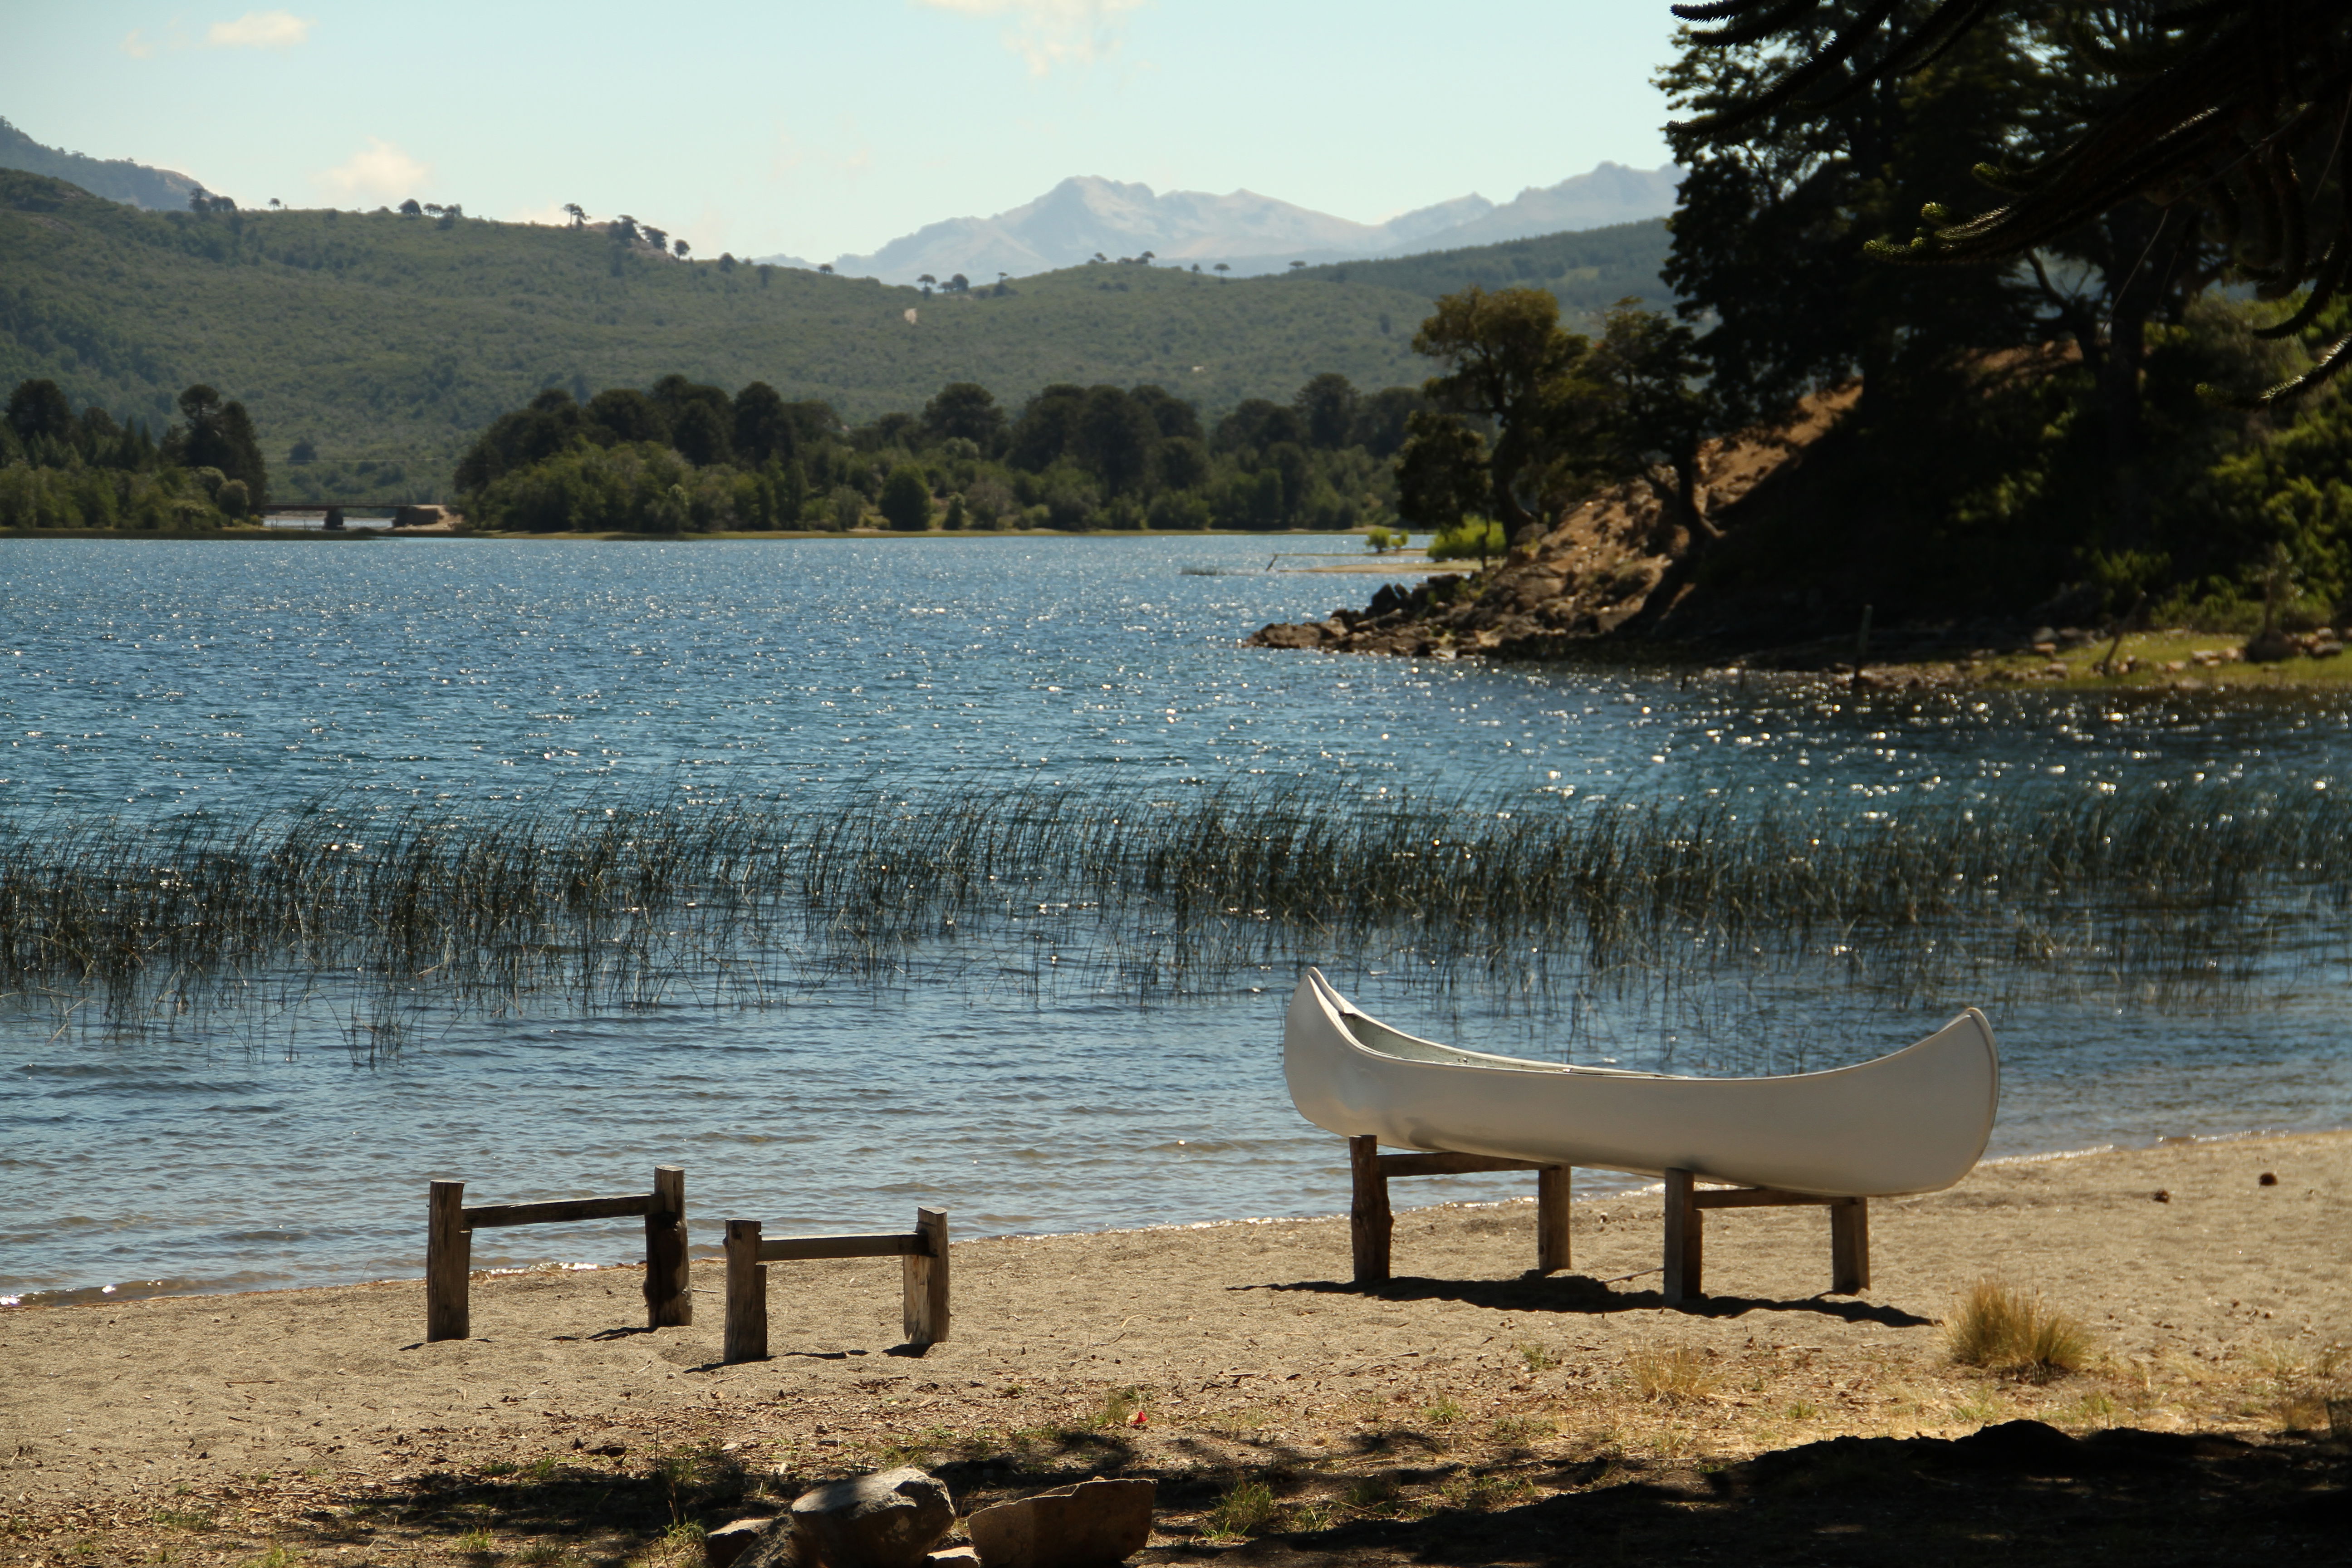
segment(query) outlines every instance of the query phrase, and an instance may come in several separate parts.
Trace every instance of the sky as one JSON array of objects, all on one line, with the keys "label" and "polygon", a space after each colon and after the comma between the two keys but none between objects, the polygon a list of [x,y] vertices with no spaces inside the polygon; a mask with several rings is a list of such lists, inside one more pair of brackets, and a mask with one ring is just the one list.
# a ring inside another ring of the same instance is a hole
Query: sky
[{"label": "sky", "polygon": [[1373,0],[708,0],[685,7],[501,0],[312,1],[286,9],[0,0],[0,114],[48,146],[177,169],[245,205],[372,207],[413,196],[500,219],[556,221],[563,203],[659,225],[708,256],[787,253],[815,260],[869,251],[927,223],[1016,207],[1075,174],[1220,193],[1241,188],[1365,223],[1476,191],[1498,202],[1612,161],[1644,169],[1665,163],[1664,100],[1649,81],[1671,48],[1666,0],[1494,0],[1462,7]]}]

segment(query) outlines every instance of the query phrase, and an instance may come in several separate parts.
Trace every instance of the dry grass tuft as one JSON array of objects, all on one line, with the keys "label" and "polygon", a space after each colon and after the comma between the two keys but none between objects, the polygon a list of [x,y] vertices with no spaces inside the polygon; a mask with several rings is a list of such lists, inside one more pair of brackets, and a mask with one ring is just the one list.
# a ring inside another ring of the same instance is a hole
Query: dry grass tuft
[{"label": "dry grass tuft", "polygon": [[1948,1320],[1946,1333],[1951,1355],[1958,1363],[2038,1383],[2080,1370],[2091,1360],[2093,1350],[2089,1329],[2070,1314],[2049,1305],[2037,1294],[2031,1295],[1989,1278],[1970,1286]]},{"label": "dry grass tuft", "polygon": [[1699,1352],[1683,1346],[1670,1351],[1640,1351],[1631,1358],[1630,1368],[1636,1387],[1643,1398],[1671,1404],[1698,1400],[1713,1391],[1719,1380]]}]

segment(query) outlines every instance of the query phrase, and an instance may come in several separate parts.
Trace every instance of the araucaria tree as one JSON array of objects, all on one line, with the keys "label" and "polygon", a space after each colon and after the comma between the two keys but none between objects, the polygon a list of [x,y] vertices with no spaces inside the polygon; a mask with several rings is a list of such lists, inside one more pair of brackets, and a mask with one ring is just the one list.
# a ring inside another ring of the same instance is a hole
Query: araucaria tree
[{"label": "araucaria tree", "polygon": [[1517,287],[1490,292],[1475,286],[1440,300],[1412,341],[1415,351],[1437,360],[1445,369],[1423,385],[1425,397],[1440,409],[1491,421],[1496,433],[1487,451],[1488,501],[1494,514],[1513,534],[1532,520],[1537,497],[1523,489],[1537,480],[1554,454],[1545,405],[1550,391],[1572,368],[1586,348],[1586,340],[1561,328],[1558,299],[1546,289]]}]

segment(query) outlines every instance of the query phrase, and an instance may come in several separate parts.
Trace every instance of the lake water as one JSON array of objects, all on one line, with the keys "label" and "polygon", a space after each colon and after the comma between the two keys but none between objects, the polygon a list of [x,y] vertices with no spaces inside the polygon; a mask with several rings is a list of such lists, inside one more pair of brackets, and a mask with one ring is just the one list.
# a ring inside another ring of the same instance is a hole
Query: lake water
[{"label": "lake water", "polygon": [[[1541,792],[1573,802],[1712,798],[1873,808],[2017,790],[2305,791],[2343,784],[2352,720],[2343,698],[2137,700],[2024,694],[1842,703],[1789,685],[1572,668],[1341,658],[1240,648],[1255,626],[1362,603],[1380,579],[1266,572],[1274,544],[1244,539],[984,539],[663,545],[413,540],[233,543],[0,540],[0,811],[20,823],[287,807],[320,798],[478,812],[660,799],[845,802],[868,790],[981,791],[1012,782],[1332,780],[1360,790]],[[0,1226],[0,1296],[31,1300],[331,1282],[420,1272],[425,1182],[456,1176],[482,1202],[643,1189],[651,1164],[683,1163],[698,1252],[739,1213],[791,1229],[902,1227],[918,1202],[949,1206],[960,1233],[1062,1231],[1336,1211],[1346,1205],[1344,1150],[1288,1106],[1277,1056],[1289,971],[1241,977],[1184,1002],[1150,1007],[1104,992],[953,986],[803,991],[779,1005],[441,1018],[389,1061],[352,1058],[331,994],[236,1028],[165,1032],[59,1026],[55,1000],[0,1014],[0,1163],[16,1197]],[[1579,1055],[1707,1071],[1710,1045],[1766,1030],[1850,1060],[1906,1043],[1966,1003],[1990,1003],[2006,1067],[1996,1154],[2352,1122],[2344,988],[2327,977],[2282,978],[2221,1005],[2158,1014],[2108,998],[1929,994],[1898,1005],[1810,979],[1766,976],[1676,1026],[1638,1007],[1578,1020]],[[1538,1051],[1559,1021],[1506,997],[1408,995],[1331,952],[1333,975],[1396,1024],[1447,1037]],[[483,1233],[477,1267],[628,1259],[639,1248],[626,1224]],[[1523,1178],[1418,1183],[1408,1201],[1517,1193]]]}]

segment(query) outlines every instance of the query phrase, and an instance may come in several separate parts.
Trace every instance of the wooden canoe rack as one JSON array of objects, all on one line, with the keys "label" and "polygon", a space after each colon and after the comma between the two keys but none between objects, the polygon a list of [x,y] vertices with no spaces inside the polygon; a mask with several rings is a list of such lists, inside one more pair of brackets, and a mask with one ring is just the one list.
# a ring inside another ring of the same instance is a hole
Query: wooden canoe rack
[{"label": "wooden canoe rack", "polygon": [[1376,1136],[1355,1136],[1349,1139],[1352,1178],[1350,1223],[1354,1283],[1360,1286],[1389,1281],[1393,1221],[1387,1183],[1400,1177],[1517,1171],[1538,1172],[1537,1272],[1549,1273],[1569,1268],[1570,1262],[1570,1185],[1569,1166],[1450,1152],[1380,1153]]},{"label": "wooden canoe rack", "polygon": [[683,1167],[657,1166],[652,1193],[514,1205],[465,1205],[463,1182],[436,1181],[430,1184],[426,1277],[427,1310],[426,1341],[464,1340],[470,1334],[470,1239],[474,1229],[642,1216],[646,1221],[646,1263],[644,1292],[651,1328],[691,1324]]},{"label": "wooden canoe rack", "polygon": [[728,1364],[768,1357],[767,1264],[771,1262],[898,1256],[902,1258],[902,1327],[908,1343],[921,1347],[948,1339],[950,1326],[948,1212],[918,1207],[915,1229],[909,1233],[816,1237],[763,1240],[760,1219],[730,1219],[725,1226],[726,1305],[722,1361]]},{"label": "wooden canoe rack", "polygon": [[1831,1220],[1832,1278],[1830,1294],[1858,1294],[1867,1289],[1870,1282],[1867,1199],[1864,1197],[1827,1197],[1765,1188],[1698,1188],[1692,1171],[1669,1168],[1664,1173],[1664,1301],[1671,1305],[1703,1298],[1703,1227],[1706,1210],[1806,1205],[1828,1207]]}]

